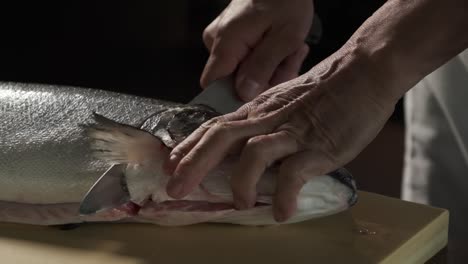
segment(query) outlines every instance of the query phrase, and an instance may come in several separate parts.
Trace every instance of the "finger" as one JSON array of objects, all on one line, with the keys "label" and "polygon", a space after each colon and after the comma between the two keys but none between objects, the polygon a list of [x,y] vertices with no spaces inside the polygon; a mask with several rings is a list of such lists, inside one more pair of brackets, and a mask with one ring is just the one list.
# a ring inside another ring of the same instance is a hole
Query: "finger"
[{"label": "finger", "polygon": [[234,113],[230,113],[223,116],[216,117],[204,123],[193,132],[186,138],[175,147],[173,149],[166,160],[165,160],[163,165],[163,169],[167,174],[172,175],[177,166],[181,160],[198,142],[209,128],[219,122],[226,122],[230,121],[239,120],[243,118],[246,114],[243,109],[240,109]]},{"label": "finger", "polygon": [[220,18],[220,16],[219,16],[214,20],[207,26],[203,32],[202,37],[204,43],[206,48],[209,50],[207,51],[211,51],[213,42],[217,32],[218,25]]},{"label": "finger", "polygon": [[304,184],[312,177],[325,174],[331,168],[329,160],[328,160],[318,153],[313,151],[306,151],[294,155],[286,159],[282,162],[277,180],[276,190],[273,202],[273,208],[275,220],[279,222],[283,222],[290,218],[293,215],[297,208],[297,198]]},{"label": "finger", "polygon": [[185,153],[188,153],[196,144],[208,129],[208,127],[200,127],[193,132],[183,141],[176,146],[171,152],[168,157],[165,161],[163,165],[163,171],[169,175],[172,175],[180,161],[185,155]]},{"label": "finger", "polygon": [[290,37],[285,33],[272,30],[268,32],[258,45],[251,52],[240,65],[236,75],[236,88],[241,98],[245,101],[249,101],[268,88],[268,84],[275,70],[282,61],[296,50],[303,42],[298,43],[298,38],[294,39]]},{"label": "finger", "polygon": [[268,20],[258,15],[254,12],[241,12],[245,6],[250,4],[247,2],[231,2],[229,6],[225,9],[216,24],[213,24],[212,31],[209,27],[209,35],[213,36],[212,40],[208,37],[207,42],[211,45],[210,52],[210,56],[204,69],[200,80],[201,87],[205,87],[213,81],[233,73],[238,67],[240,63],[247,55],[250,51],[260,40],[269,26]]},{"label": "finger", "polygon": [[167,191],[169,195],[175,198],[182,198],[190,192],[197,186],[210,170],[219,164],[225,157],[231,148],[236,147],[248,138],[256,135],[268,133],[276,126],[276,118],[270,117],[260,121],[256,120],[247,120],[224,122],[219,122],[206,131],[198,143],[182,159],[176,168],[173,176],[168,184]]},{"label": "finger", "polygon": [[239,162],[235,169],[231,179],[231,183],[235,204],[238,209],[247,209],[254,206],[256,198],[256,185],[267,167],[268,167],[276,161],[294,153],[298,151],[298,145],[296,140],[286,131],[281,131],[273,134],[256,136],[248,140],[241,154]]},{"label": "finger", "polygon": [[286,58],[278,67],[274,73],[270,81],[270,86],[275,86],[279,84],[290,80],[297,77],[301,68],[303,62],[307,55],[309,51],[309,47],[304,43],[298,50],[291,55]]},{"label": "finger", "polygon": [[208,51],[211,51],[213,42],[218,32],[220,22],[224,16],[226,12],[227,8],[225,8],[204,30],[202,35],[203,41]]}]

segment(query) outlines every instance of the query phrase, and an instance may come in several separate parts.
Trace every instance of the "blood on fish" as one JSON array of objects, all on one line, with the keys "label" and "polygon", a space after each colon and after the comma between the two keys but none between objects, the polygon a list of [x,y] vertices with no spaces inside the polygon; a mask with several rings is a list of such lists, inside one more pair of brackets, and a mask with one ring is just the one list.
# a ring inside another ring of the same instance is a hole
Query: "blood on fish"
[{"label": "blood on fish", "polygon": [[166,201],[159,203],[151,205],[155,211],[163,210],[174,211],[198,211],[203,212],[214,211],[229,210],[234,208],[233,204],[225,203],[219,203],[203,201],[179,200],[173,200],[171,201]]},{"label": "blood on fish", "polygon": [[[150,208],[155,211],[172,211],[195,212],[209,212],[216,211],[229,210],[236,209],[232,203],[212,202],[203,201],[185,200],[169,200],[157,203],[152,201],[146,202],[143,207],[146,208]],[[121,210],[125,210],[127,212],[131,215],[136,215],[141,208],[137,205],[131,202],[127,203]],[[270,204],[259,202],[255,203],[255,207],[267,206]]]},{"label": "blood on fish", "polygon": [[122,211],[126,213],[130,216],[134,216],[138,215],[138,213],[141,208],[142,207],[132,202],[129,202],[122,205],[118,208],[116,208],[117,210]]}]

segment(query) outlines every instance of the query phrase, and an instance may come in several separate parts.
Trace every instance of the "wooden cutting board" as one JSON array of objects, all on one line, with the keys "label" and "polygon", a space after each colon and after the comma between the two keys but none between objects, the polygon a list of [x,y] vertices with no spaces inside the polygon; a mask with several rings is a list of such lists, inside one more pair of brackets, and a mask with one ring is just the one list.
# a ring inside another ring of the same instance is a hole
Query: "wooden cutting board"
[{"label": "wooden cutting board", "polygon": [[165,228],[147,224],[92,224],[84,225],[72,230],[60,230],[56,228],[9,224],[0,224],[0,249],[1,263],[69,264],[108,263],[122,264],[165,263],[256,263],[418,263],[422,263],[430,258],[447,244],[448,223],[449,215],[446,210],[425,206],[366,192],[360,192],[360,200],[351,210],[331,216],[292,225],[263,227],[250,227],[220,224],[206,224],[183,227]]}]

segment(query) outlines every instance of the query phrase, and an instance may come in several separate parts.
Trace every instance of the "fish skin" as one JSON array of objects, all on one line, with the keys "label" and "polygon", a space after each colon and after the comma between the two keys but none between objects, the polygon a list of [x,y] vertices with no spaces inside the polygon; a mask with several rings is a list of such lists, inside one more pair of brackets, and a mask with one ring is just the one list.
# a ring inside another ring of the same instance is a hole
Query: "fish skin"
[{"label": "fish skin", "polygon": [[93,120],[92,111],[98,111],[104,113],[114,120],[136,125],[142,124],[151,115],[162,110],[167,103],[157,100],[105,91],[63,86],[11,83],[2,83],[0,87],[0,187],[0,201],[7,201],[41,204],[78,202],[94,182],[108,168],[107,164],[92,157],[88,140],[82,128],[77,124],[85,124]]},{"label": "fish skin", "polygon": [[[275,224],[271,212],[271,205],[243,211],[238,211],[233,209],[216,212],[189,212],[171,211],[156,219],[150,208],[143,208],[140,215],[130,215],[118,210],[99,215],[89,216],[79,216],[77,208],[84,195],[93,184],[108,168],[108,162],[95,158],[85,128],[81,125],[95,122],[92,112],[98,112],[115,122],[144,130],[159,138],[167,147],[172,148],[200,124],[218,114],[207,106],[191,106],[107,91],[65,86],[12,83],[1,83],[0,88],[0,177],[0,221],[50,225],[97,221],[145,222],[163,225],[181,225],[197,223],[201,221],[262,225]],[[345,210],[356,202],[356,188],[353,178],[344,172],[338,171],[333,174],[315,177],[307,186],[315,194],[298,202],[299,210],[289,223],[332,214]],[[328,199],[332,204],[316,205],[317,201],[324,203]],[[264,202],[271,203],[271,198],[266,197]],[[314,213],[309,210],[314,202]],[[326,191],[330,192],[323,196]]]}]

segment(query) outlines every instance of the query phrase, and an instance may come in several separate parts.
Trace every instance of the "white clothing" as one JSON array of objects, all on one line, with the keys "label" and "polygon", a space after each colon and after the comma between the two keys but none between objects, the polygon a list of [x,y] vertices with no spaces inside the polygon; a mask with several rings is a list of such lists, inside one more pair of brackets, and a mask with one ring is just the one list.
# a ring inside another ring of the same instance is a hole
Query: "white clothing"
[{"label": "white clothing", "polygon": [[408,92],[405,98],[405,119],[406,123],[405,162],[403,177],[402,195],[403,199],[445,208],[450,210],[450,222],[449,241],[457,247],[457,241],[468,239],[468,49],[429,75]]}]

